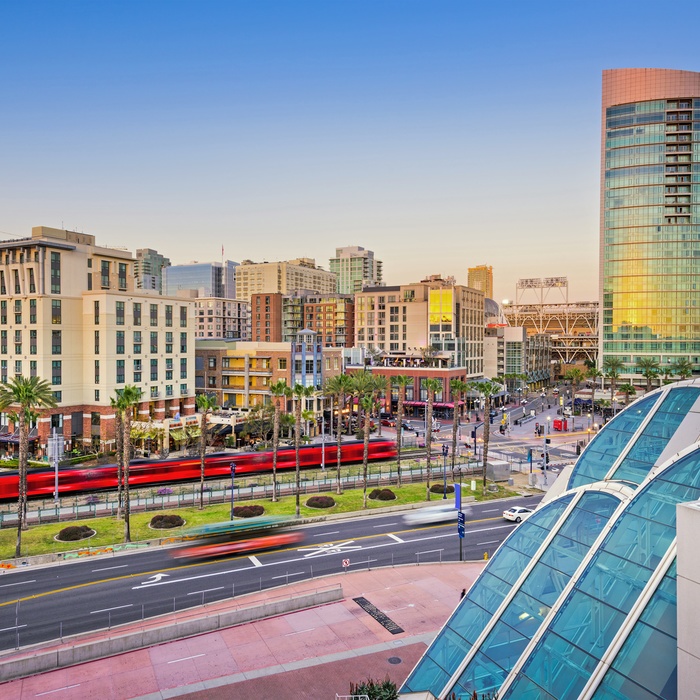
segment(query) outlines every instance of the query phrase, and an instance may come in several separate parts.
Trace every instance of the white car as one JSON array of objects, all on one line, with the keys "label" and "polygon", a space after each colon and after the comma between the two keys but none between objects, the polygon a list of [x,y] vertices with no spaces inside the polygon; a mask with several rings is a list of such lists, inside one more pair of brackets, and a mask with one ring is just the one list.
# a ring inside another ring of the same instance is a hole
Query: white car
[{"label": "white car", "polygon": [[458,512],[454,505],[454,501],[449,501],[448,503],[435,506],[421,508],[409,512],[403,515],[403,522],[407,525],[418,525],[453,521],[456,522]]},{"label": "white car", "polygon": [[503,517],[504,519],[518,523],[528,518],[533,512],[533,510],[525,507],[511,507],[503,512]]}]

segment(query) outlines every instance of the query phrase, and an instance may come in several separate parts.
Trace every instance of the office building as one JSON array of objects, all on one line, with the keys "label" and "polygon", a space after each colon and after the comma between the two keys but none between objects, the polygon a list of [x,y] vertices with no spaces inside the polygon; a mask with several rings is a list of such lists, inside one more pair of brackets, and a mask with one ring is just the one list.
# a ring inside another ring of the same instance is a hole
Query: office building
[{"label": "office building", "polygon": [[698,282],[698,261],[700,257],[700,111],[700,73],[665,69],[621,69],[603,71],[601,163],[600,298],[602,307],[601,338],[601,362],[614,355],[625,363],[623,374],[634,374],[640,358],[649,357],[660,361],[662,371],[678,358],[691,361],[695,372],[700,371],[700,286]]},{"label": "office building", "polygon": [[404,683],[400,697],[468,698],[496,693],[500,700],[559,700],[598,699],[671,700],[694,697],[700,675],[700,644],[695,623],[700,596],[700,571],[697,560],[697,533],[700,526],[700,379],[666,385],[633,402],[602,428],[574,464],[563,471],[536,511],[507,537]]},{"label": "office building", "polygon": [[246,341],[250,339],[250,305],[245,301],[215,297],[196,297],[194,301],[195,311],[195,338],[223,338],[235,340]]},{"label": "office building", "polygon": [[238,294],[240,299],[250,300],[254,294],[267,294],[278,293],[288,295],[305,291],[320,294],[334,294],[336,290],[336,275],[316,266],[315,260],[308,258],[300,258],[288,261],[256,263],[245,259],[237,269]]},{"label": "office building", "polygon": [[163,269],[163,283],[164,293],[170,296],[175,296],[182,292],[193,290],[197,292],[197,296],[204,298],[212,297],[228,299],[236,299],[236,272],[239,266],[237,262],[228,260],[222,263],[218,262],[204,263],[195,262],[167,267]]},{"label": "office building", "polygon": [[337,247],[335,258],[330,259],[329,270],[337,275],[337,294],[354,294],[362,291],[363,287],[376,287],[382,285],[383,263],[375,259],[374,252],[358,246]]},{"label": "office building", "polygon": [[163,276],[163,269],[171,264],[170,260],[153,249],[147,248],[137,249],[134,264],[134,273],[136,280],[136,287],[140,289],[156,290],[159,294],[163,292],[162,278]]},{"label": "office building", "polygon": [[467,286],[471,288],[476,289],[483,292],[486,298],[493,299],[493,271],[492,266],[483,265],[479,265],[474,267],[468,268],[468,277]]},{"label": "office building", "polygon": [[[137,290],[134,285],[134,260],[130,252],[98,246],[91,235],[39,226],[32,229],[31,238],[0,242],[0,382],[14,376],[38,377],[52,384],[58,407],[41,411],[37,427],[38,449],[45,449],[47,437],[54,429],[64,437],[68,447],[102,449],[114,448],[114,410],[110,403],[118,390],[128,384],[140,387],[143,399],[137,413],[139,421],[163,423],[177,414],[194,414],[194,305],[188,300],[158,295],[155,291]],[[10,422],[6,413],[0,420],[6,428]]]}]

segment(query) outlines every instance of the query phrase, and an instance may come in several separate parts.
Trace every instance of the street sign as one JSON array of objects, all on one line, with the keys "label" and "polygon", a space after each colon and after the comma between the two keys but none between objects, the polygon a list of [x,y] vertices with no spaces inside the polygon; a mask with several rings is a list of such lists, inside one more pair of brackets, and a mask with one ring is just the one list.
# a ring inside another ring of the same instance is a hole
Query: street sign
[{"label": "street sign", "polygon": [[465,513],[461,511],[458,514],[458,524],[463,526],[465,523]]},{"label": "street sign", "polygon": [[350,565],[350,560],[348,559],[343,559],[342,562],[342,566],[347,569]]}]

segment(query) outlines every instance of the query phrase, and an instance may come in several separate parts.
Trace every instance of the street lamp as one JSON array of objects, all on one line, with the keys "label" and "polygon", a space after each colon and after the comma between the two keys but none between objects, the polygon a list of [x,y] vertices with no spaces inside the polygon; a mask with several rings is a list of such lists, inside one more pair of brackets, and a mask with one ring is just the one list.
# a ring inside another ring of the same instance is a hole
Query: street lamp
[{"label": "street lamp", "polygon": [[447,444],[442,444],[443,464],[443,499],[447,499],[446,480],[446,465],[448,453],[448,449],[449,449]]},{"label": "street lamp", "polygon": [[236,469],[236,463],[230,463],[231,483],[231,499],[230,518],[233,522],[234,516],[234,484]]}]

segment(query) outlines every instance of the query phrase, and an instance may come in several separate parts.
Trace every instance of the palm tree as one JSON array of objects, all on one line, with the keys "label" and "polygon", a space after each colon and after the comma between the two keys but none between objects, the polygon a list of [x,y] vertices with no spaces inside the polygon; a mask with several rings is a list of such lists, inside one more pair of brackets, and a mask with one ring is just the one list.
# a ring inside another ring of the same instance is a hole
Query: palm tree
[{"label": "palm tree", "polygon": [[682,381],[691,377],[693,372],[693,365],[686,357],[678,357],[672,362],[671,369],[672,373],[679,376]]},{"label": "palm tree", "polygon": [[196,396],[196,405],[201,414],[200,454],[200,504],[199,509],[203,511],[204,505],[204,490],[205,470],[206,454],[208,431],[208,418],[210,413],[218,408],[218,404],[215,395],[209,395],[204,393]]},{"label": "palm tree", "polygon": [[304,386],[296,383],[292,390],[293,395],[296,400],[295,409],[295,450],[296,498],[296,518],[300,517],[300,454],[301,430],[303,403],[314,394],[314,387],[310,386]]},{"label": "palm tree", "polygon": [[14,405],[20,406],[16,412],[19,431],[19,453],[18,457],[19,485],[18,512],[18,524],[15,557],[19,558],[21,554],[21,542],[22,530],[26,528],[27,474],[29,451],[29,423],[27,419],[35,408],[54,408],[57,404],[51,384],[37,377],[26,378],[18,374],[8,382],[0,385],[0,411]]},{"label": "palm tree", "polygon": [[427,392],[426,419],[426,469],[427,473],[426,490],[426,501],[430,500],[431,462],[431,458],[433,426],[433,408],[435,393],[443,388],[443,384],[441,380],[433,378],[424,379],[423,385]]},{"label": "palm tree", "polygon": [[483,424],[484,428],[483,443],[484,441],[483,454],[482,481],[483,492],[486,492],[486,478],[488,451],[490,436],[490,424],[489,415],[491,408],[491,403],[492,397],[500,392],[502,388],[500,384],[490,379],[486,379],[470,382],[469,385],[470,389],[478,392],[484,396],[484,419]]},{"label": "palm tree", "polygon": [[374,395],[371,393],[363,395],[360,399],[360,405],[363,411],[363,508],[367,508],[367,492],[368,470],[368,456],[371,422],[371,415],[375,400]]},{"label": "palm tree", "polygon": [[122,449],[124,492],[124,508],[125,542],[131,542],[130,529],[130,504],[129,481],[129,470],[131,451],[131,425],[134,407],[138,405],[141,397],[141,391],[136,385],[126,385],[121,389],[117,389],[117,409],[122,415],[121,421],[122,429]]},{"label": "palm tree", "polygon": [[401,488],[401,453],[403,424],[404,406],[407,386],[413,383],[413,378],[406,375],[397,375],[392,378],[392,385],[398,387],[397,418],[396,423],[396,428],[397,436],[396,440],[397,450],[397,479],[398,487]]},{"label": "palm tree", "polygon": [[375,407],[372,408],[377,412],[378,422],[377,436],[381,437],[382,432],[381,427],[381,411],[382,403],[381,398],[387,389],[388,379],[385,375],[373,374],[374,384]]},{"label": "palm tree", "polygon": [[457,452],[457,436],[459,424],[459,417],[458,406],[461,399],[464,394],[469,388],[465,381],[458,379],[452,379],[450,382],[450,389],[453,401],[453,415],[452,438],[452,467],[453,474],[455,469],[455,463]]},{"label": "palm tree", "polygon": [[579,386],[585,375],[581,369],[577,368],[573,368],[568,370],[564,376],[564,378],[570,381],[572,390],[572,402],[575,397],[575,394],[579,387]]},{"label": "palm tree", "polygon": [[122,413],[118,405],[118,397],[111,397],[110,402],[111,407],[114,411],[115,419],[115,448],[117,463],[117,518],[122,518],[123,496],[122,482],[123,480],[123,440]]},{"label": "palm tree", "polygon": [[624,392],[625,398],[625,406],[629,405],[629,397],[636,394],[636,388],[630,383],[624,383],[619,386],[620,391]]},{"label": "palm tree", "polygon": [[637,363],[638,369],[646,381],[646,392],[651,391],[652,385],[652,381],[659,376],[661,370],[659,361],[653,357],[640,357]]},{"label": "palm tree", "polygon": [[336,491],[339,496],[342,492],[341,483],[341,456],[343,425],[342,422],[342,412],[345,406],[346,397],[352,390],[352,379],[349,375],[341,374],[330,378],[327,382],[325,392],[327,395],[337,397],[337,456],[336,483]]},{"label": "palm tree", "polygon": [[270,392],[273,398],[274,408],[273,431],[273,452],[272,473],[273,489],[272,502],[277,502],[277,465],[279,445],[280,425],[280,417],[281,413],[280,400],[288,395],[289,388],[284,379],[276,382],[270,386]]},{"label": "palm tree", "polygon": [[610,380],[611,404],[613,408],[613,417],[615,413],[614,395],[615,395],[616,384],[624,367],[624,363],[622,359],[616,356],[607,356],[604,361],[603,366],[603,371],[606,377]]}]

